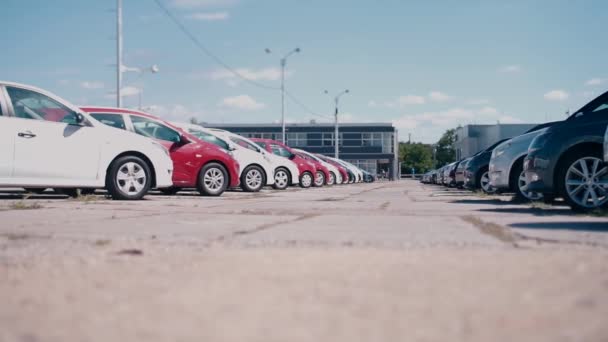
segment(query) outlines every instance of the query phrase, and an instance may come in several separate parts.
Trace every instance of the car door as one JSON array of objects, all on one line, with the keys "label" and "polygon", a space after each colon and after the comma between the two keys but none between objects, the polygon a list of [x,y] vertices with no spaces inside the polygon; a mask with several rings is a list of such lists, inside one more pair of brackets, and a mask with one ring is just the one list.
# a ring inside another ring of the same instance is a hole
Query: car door
[{"label": "car door", "polygon": [[128,115],[129,119],[135,133],[156,140],[168,149],[174,166],[173,175],[172,177],[174,184],[189,182],[193,173],[198,171],[198,166],[194,161],[194,144],[181,144],[181,134],[175,130],[160,122],[153,119],[137,115]]},{"label": "car door", "polygon": [[74,186],[97,185],[101,144],[102,138],[98,130],[86,123],[82,125],[78,124],[78,113],[53,98],[30,89],[10,86],[6,86],[6,90],[13,113],[18,130],[14,136],[14,160],[13,177],[17,183],[25,185]]},{"label": "car door", "polygon": [[8,116],[8,108],[4,91],[4,87],[0,86],[0,184],[9,184],[12,176],[14,159],[14,143],[18,128],[14,119]]}]

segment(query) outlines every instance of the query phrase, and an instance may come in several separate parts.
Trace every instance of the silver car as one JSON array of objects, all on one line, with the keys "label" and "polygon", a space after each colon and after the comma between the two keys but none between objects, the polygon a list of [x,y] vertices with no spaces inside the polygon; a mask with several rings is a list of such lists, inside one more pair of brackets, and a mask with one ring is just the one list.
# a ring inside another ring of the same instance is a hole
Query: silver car
[{"label": "silver car", "polygon": [[604,138],[604,148],[603,146],[604,152],[604,161],[608,163],[608,128],[607,126],[606,132]]},{"label": "silver car", "polygon": [[459,188],[463,188],[465,181],[465,171],[467,164],[472,157],[470,157],[461,161],[458,165],[456,169],[455,176],[455,186]]},{"label": "silver car", "polygon": [[543,133],[553,122],[536,126],[523,134],[506,141],[499,145],[493,150],[489,166],[489,171],[490,185],[499,191],[511,191],[515,193],[517,198],[531,200],[540,200],[544,197],[541,193],[537,193],[525,191],[527,184],[523,169],[523,160],[527,153],[530,142],[537,136]]}]

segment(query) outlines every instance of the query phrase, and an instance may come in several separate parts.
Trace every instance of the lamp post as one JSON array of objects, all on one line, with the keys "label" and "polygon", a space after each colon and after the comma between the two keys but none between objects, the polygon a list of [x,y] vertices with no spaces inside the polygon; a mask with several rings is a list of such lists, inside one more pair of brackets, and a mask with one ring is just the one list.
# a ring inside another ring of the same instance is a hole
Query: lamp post
[{"label": "lamp post", "polygon": [[[335,109],[335,131],[334,136],[335,154],[334,156],[336,159],[339,158],[339,123],[338,119],[339,107],[339,101],[340,97],[350,92],[346,89],[338,94],[334,97]],[[329,95],[329,92],[325,89],[324,93]]]},{"label": "lamp post", "polygon": [[[300,48],[295,48],[284,56],[280,61],[281,69],[281,115],[282,137],[282,141],[285,145],[286,141],[286,136],[285,115],[284,111],[285,107],[285,103],[284,99],[285,91],[284,83],[285,79],[285,70],[287,58],[296,53],[302,52]],[[268,48],[266,48],[265,51],[267,54],[271,54],[273,52]]]}]

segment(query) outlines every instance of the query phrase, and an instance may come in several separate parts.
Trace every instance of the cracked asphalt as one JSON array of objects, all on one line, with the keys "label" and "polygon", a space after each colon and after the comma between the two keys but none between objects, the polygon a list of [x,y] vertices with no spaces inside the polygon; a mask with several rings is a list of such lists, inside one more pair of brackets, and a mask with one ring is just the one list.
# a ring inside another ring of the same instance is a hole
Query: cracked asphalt
[{"label": "cracked asphalt", "polygon": [[256,194],[229,192],[218,198],[205,198],[185,191],[173,197],[152,194],[138,202],[114,202],[100,194],[73,200],[49,193],[22,199],[24,195],[0,191],[0,341],[437,341],[608,341],[608,216],[573,214],[567,207],[512,203],[508,196],[485,196],[406,181],[303,190],[298,188],[281,191],[266,190]]}]

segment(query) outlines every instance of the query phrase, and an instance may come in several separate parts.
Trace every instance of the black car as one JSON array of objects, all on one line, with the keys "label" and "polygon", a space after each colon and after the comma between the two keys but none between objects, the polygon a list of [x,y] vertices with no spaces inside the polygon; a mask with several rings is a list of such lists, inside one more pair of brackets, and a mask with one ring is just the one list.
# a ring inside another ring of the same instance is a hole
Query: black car
[{"label": "black car", "polygon": [[492,153],[495,147],[509,139],[502,139],[481,152],[479,152],[468,161],[465,171],[465,188],[475,190],[480,189],[486,193],[492,193],[493,191],[489,183],[489,165]]},{"label": "black car", "polygon": [[586,211],[608,205],[608,166],[602,159],[602,147],[608,119],[608,92],[605,92],[573,114],[567,120],[553,124],[546,132],[536,137],[530,144],[527,156],[524,161],[525,176],[528,183],[527,190],[542,193],[548,198],[563,197],[568,204],[575,210]]}]

